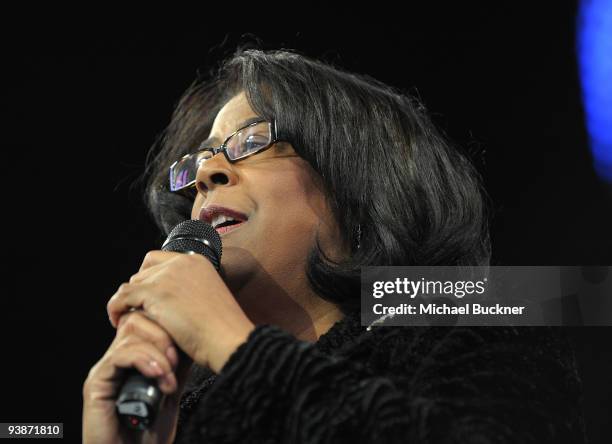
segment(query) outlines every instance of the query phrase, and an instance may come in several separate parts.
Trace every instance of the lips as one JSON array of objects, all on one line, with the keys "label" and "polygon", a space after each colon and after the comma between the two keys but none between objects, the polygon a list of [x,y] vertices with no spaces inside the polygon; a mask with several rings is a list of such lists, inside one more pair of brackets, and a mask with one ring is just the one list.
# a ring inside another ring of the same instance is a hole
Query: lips
[{"label": "lips", "polygon": [[237,228],[243,225],[246,222],[240,222],[240,223],[227,226],[224,226],[216,228],[215,229],[220,235],[223,234],[228,233],[226,232],[232,231]]},{"label": "lips", "polygon": [[225,216],[240,222],[227,226],[217,227],[216,231],[220,234],[226,233],[239,227],[245,223],[248,219],[247,215],[237,210],[218,205],[210,205],[201,209],[199,216],[199,219],[207,223],[212,225],[213,220],[218,216]]}]

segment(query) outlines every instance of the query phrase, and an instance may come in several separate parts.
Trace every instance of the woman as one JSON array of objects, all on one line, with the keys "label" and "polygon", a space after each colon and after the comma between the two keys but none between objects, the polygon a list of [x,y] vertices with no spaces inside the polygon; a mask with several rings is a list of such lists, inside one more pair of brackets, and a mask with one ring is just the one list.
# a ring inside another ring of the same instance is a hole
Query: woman
[{"label": "woman", "polygon": [[[208,80],[198,79],[183,96],[149,166],[148,206],[164,235],[184,218],[202,219],[216,226],[224,241],[220,275],[202,256],[160,251],[148,252],[140,269],[109,301],[108,312],[118,334],[102,359],[93,367],[84,385],[83,437],[85,442],[348,442],[578,442],[584,439],[578,405],[579,383],[570,349],[556,330],[531,328],[363,327],[360,323],[358,290],[361,265],[441,265],[488,264],[489,240],[484,200],[476,173],[468,161],[441,137],[417,101],[369,77],[352,74],[288,51],[237,50]],[[154,428],[140,436],[122,428],[115,415],[114,404],[126,367],[157,379],[165,398]]]}]

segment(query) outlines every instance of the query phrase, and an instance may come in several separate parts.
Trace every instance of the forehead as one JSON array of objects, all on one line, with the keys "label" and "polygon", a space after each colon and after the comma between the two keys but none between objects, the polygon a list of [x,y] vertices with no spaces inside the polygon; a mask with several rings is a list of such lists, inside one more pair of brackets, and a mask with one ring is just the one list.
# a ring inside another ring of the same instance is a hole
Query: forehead
[{"label": "forehead", "polygon": [[228,101],[217,114],[213,123],[210,134],[210,138],[216,139],[219,143],[239,128],[244,121],[248,119],[257,117],[256,113],[251,108],[244,92],[241,92]]}]

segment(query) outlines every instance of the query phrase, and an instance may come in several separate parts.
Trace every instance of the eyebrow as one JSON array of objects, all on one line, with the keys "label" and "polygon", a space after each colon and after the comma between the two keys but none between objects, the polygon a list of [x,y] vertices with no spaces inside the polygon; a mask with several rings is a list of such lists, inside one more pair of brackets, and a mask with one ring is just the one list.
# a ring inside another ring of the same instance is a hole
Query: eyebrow
[{"label": "eyebrow", "polygon": [[[255,116],[257,117],[252,117],[245,120],[237,125],[236,130],[237,130],[256,122],[260,122],[266,120],[259,116]],[[211,137],[200,143],[199,147],[210,147],[213,145],[220,145],[221,143],[220,139],[216,137]],[[235,132],[235,131],[231,133],[233,134]],[[228,138],[224,139],[225,140]]]}]

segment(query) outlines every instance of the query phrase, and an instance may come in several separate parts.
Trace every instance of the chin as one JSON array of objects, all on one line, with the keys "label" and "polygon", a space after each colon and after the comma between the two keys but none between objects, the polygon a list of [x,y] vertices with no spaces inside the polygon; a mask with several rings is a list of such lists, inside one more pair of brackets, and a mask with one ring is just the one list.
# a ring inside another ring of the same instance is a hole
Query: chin
[{"label": "chin", "polygon": [[220,274],[226,284],[232,293],[236,294],[241,289],[254,277],[256,271],[259,266],[250,252],[238,247],[227,247],[223,249],[221,264]]}]

